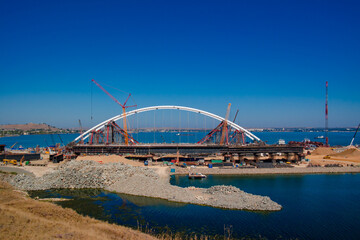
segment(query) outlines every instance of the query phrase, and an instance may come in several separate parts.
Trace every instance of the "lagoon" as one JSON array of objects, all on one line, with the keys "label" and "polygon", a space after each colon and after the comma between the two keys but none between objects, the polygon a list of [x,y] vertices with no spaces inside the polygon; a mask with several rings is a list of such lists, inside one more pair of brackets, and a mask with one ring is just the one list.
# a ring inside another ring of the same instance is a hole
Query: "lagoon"
[{"label": "lagoon", "polygon": [[82,214],[92,216],[99,219],[136,228],[140,225],[144,228],[150,228],[155,232],[171,231],[173,233],[177,232],[187,235],[204,235],[221,238],[224,236],[224,228],[231,229],[233,238],[276,239],[360,239],[360,231],[358,227],[360,221],[360,208],[358,202],[360,198],[360,174],[317,174],[312,175],[278,175],[256,176],[210,176],[202,180],[190,180],[185,176],[172,176],[170,180],[172,184],[184,187],[190,186],[203,187],[209,187],[215,185],[233,185],[247,192],[262,195],[266,195],[283,206],[282,210],[278,212],[256,212],[222,209],[196,205],[176,203],[164,200],[113,193],[101,190],[59,190],[37,191],[31,192],[32,196],[39,195],[43,197],[64,197],[73,198],[73,200],[57,203],[63,206],[72,208]]}]

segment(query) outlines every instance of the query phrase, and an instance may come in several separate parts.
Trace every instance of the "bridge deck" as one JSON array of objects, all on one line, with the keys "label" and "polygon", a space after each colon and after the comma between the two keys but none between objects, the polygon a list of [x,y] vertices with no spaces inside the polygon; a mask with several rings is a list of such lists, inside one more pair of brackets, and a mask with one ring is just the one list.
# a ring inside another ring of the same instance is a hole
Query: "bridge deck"
[{"label": "bridge deck", "polygon": [[263,153],[274,154],[278,153],[302,155],[303,153],[303,147],[284,145],[247,145],[243,146],[235,145],[227,145],[229,146],[220,145],[187,144],[141,144],[129,146],[117,144],[115,145],[98,145],[76,144],[72,148],[75,154],[124,154],[128,153],[133,154],[176,154],[178,150],[181,155],[185,154],[194,156],[199,155],[224,154],[236,155],[253,154],[255,155]]}]

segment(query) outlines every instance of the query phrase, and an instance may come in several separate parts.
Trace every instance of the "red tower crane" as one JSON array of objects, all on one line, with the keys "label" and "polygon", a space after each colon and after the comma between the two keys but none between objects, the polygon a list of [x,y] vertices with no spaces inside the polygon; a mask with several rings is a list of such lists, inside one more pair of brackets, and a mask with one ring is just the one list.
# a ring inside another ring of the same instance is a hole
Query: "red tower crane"
[{"label": "red tower crane", "polygon": [[228,138],[228,128],[227,123],[229,116],[231,105],[231,103],[229,103],[228,106],[225,118],[221,136],[220,145],[223,145],[224,144],[225,136],[226,134],[226,142]]},{"label": "red tower crane", "polygon": [[325,136],[326,134],[325,139],[325,143],[326,147],[329,147],[328,138],[328,81],[326,81],[326,95],[325,112]]},{"label": "red tower crane", "polygon": [[122,107],[123,113],[124,115],[123,120],[125,140],[125,144],[128,145],[129,140],[128,139],[127,125],[126,118],[126,108],[134,107],[138,106],[136,105],[126,106],[126,104],[129,99],[131,95],[131,93],[130,92],[125,102],[122,104],[114,97],[108,92],[98,83],[93,79],[92,78],[92,82],[93,82],[104,92],[113,100]]}]

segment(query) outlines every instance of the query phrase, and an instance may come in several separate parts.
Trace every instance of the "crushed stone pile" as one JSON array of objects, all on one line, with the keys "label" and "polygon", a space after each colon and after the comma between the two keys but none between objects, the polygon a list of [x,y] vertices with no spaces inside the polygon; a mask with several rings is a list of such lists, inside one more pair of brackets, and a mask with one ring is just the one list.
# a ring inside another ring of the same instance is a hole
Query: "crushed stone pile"
[{"label": "crushed stone pile", "polygon": [[12,178],[10,183],[15,186],[25,190],[41,190],[55,188],[104,188],[114,183],[119,179],[126,179],[135,175],[142,176],[156,180],[159,176],[151,169],[147,168],[129,166],[122,163],[114,163],[102,164],[92,161],[70,161],[60,166],[50,173],[46,174],[39,178],[37,178],[23,174],[19,174]]},{"label": "crushed stone pile", "polygon": [[233,186],[219,185],[215,185],[217,186],[213,186],[205,190],[204,192],[210,194],[217,194],[219,193],[228,195],[234,193],[244,193],[241,190]]},{"label": "crushed stone pile", "polygon": [[98,188],[133,195],[159,198],[177,202],[205,205],[231,209],[261,210],[268,211],[276,211],[281,210],[282,206],[273,201],[268,197],[250,194],[232,186],[219,185],[207,189],[201,188],[182,188],[163,181],[154,169],[143,167],[132,166],[121,163],[109,163],[103,164],[93,161],[85,161],[73,160],[58,167],[52,172],[37,178],[29,175],[21,174],[14,176],[9,179],[9,183],[20,189],[27,190],[42,190],[56,188]]}]

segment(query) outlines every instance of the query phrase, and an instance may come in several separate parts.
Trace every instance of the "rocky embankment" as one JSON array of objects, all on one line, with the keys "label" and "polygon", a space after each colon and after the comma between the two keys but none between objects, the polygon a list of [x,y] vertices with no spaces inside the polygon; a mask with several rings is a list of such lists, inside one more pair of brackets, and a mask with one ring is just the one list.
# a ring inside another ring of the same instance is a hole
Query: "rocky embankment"
[{"label": "rocky embankment", "polygon": [[171,185],[168,181],[164,181],[154,169],[143,167],[135,167],[119,163],[112,163],[102,164],[92,161],[71,161],[60,166],[53,171],[38,178],[23,174],[9,177],[8,182],[19,189],[28,190],[42,190],[54,188],[100,188],[121,193],[165,199],[172,201],[204,205],[232,209],[275,211],[281,210],[281,206],[273,201],[268,197],[250,194],[232,186],[214,186],[207,189],[191,187],[183,188]]}]

